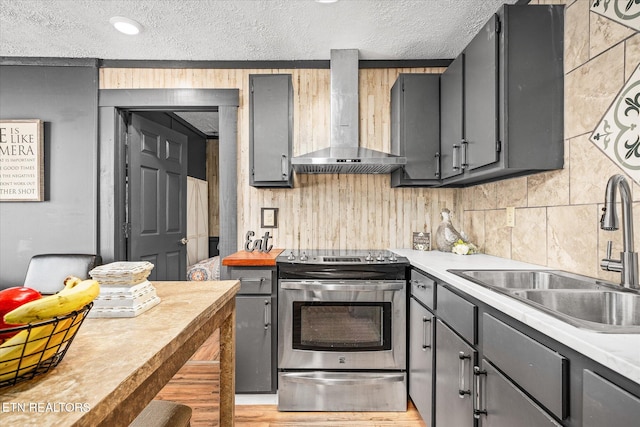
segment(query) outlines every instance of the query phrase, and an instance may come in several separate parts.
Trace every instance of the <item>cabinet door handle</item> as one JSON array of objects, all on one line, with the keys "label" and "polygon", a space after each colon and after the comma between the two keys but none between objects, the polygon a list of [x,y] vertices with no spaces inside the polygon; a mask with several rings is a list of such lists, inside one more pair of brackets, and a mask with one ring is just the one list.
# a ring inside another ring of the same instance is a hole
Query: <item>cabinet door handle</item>
[{"label": "cabinet door handle", "polygon": [[456,144],[453,145],[452,158],[452,168],[455,172],[456,171],[460,169],[459,162],[459,155],[460,145]]},{"label": "cabinet door handle", "polygon": [[376,283],[368,282],[364,280],[353,280],[351,284],[347,284],[334,280],[309,281],[285,280],[281,280],[279,285],[281,289],[299,290],[313,292],[319,291],[328,292],[342,292],[346,291],[373,292],[392,291],[401,290],[406,287],[406,281],[399,280]]},{"label": "cabinet door handle", "polygon": [[271,324],[271,317],[270,302],[269,300],[265,300],[264,313],[264,330],[268,329]]},{"label": "cabinet door handle", "polygon": [[255,278],[247,278],[239,277],[238,280],[243,283],[248,283],[257,282],[261,284],[267,279],[265,277]]},{"label": "cabinet door handle", "polygon": [[461,142],[461,161],[460,165],[461,169],[465,169],[469,166],[467,157],[468,153],[467,151],[468,149],[468,141],[464,139]]},{"label": "cabinet door handle", "polygon": [[474,366],[475,389],[475,393],[473,405],[473,415],[475,419],[479,419],[481,415],[486,415],[488,411],[484,407],[484,401],[483,396],[481,392],[481,388],[482,384],[480,378],[487,375],[486,370],[481,370],[478,366]]},{"label": "cabinet door handle", "polygon": [[422,281],[416,280],[412,280],[411,282],[416,285],[417,288],[422,289],[426,289],[426,285],[421,282]]},{"label": "cabinet door handle", "polygon": [[[425,316],[424,315],[422,319],[423,323],[423,342],[422,347],[423,351],[426,351],[426,349],[431,348],[431,334],[429,334],[429,344],[427,344],[427,330],[431,331],[431,319],[430,319]],[[427,323],[429,324],[429,328],[427,327]]]},{"label": "cabinet door handle", "polygon": [[459,379],[458,377],[459,396],[461,399],[465,397],[466,394],[471,395],[471,390],[466,388],[465,381],[465,361],[471,359],[471,355],[466,355],[461,350],[458,355],[459,359]]},{"label": "cabinet door handle", "polygon": [[282,154],[281,162],[281,166],[282,178],[285,179],[287,178],[288,174],[288,163],[287,156],[286,154]]},{"label": "cabinet door handle", "polygon": [[436,172],[435,173],[436,178],[440,178],[441,174],[440,165],[440,158],[441,156],[439,152],[438,151],[435,155]]}]

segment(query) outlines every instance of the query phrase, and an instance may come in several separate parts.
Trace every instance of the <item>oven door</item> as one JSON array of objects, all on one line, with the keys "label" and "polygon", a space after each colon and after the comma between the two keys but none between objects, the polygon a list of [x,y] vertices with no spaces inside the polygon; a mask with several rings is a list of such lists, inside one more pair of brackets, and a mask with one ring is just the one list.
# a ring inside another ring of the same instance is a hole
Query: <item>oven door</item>
[{"label": "oven door", "polygon": [[406,282],[401,280],[385,281],[341,280],[280,280],[279,292],[278,369],[339,369],[350,370],[393,369],[402,370],[406,368],[406,341],[405,308]]}]

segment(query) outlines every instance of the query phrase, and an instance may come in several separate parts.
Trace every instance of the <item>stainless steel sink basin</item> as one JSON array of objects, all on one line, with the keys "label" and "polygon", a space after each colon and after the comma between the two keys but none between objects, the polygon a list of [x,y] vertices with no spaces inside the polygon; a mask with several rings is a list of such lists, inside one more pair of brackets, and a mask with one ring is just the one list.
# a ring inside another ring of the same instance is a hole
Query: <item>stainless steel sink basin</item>
[{"label": "stainless steel sink basin", "polygon": [[601,289],[603,284],[595,279],[576,275],[563,271],[547,270],[450,270],[450,272],[484,286],[492,288],[496,288],[508,290],[516,289]]},{"label": "stainless steel sink basin", "polygon": [[629,290],[613,284],[588,277],[557,270],[449,270],[449,272],[528,304],[577,327],[605,333],[640,333],[640,293],[634,290]]},{"label": "stainless steel sink basin", "polygon": [[514,291],[513,295],[539,305],[546,311],[557,313],[558,317],[576,326],[608,332],[617,332],[640,333],[640,295],[634,293],[610,291],[582,291],[578,290],[556,291],[522,290],[524,291]]}]

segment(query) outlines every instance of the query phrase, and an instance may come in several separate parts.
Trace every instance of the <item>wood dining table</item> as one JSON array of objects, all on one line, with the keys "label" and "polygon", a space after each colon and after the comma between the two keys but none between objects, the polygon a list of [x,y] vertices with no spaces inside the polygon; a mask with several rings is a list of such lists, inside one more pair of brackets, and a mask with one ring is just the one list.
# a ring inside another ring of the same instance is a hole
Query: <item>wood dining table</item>
[{"label": "wood dining table", "polygon": [[153,282],[161,302],[150,310],[130,318],[89,318],[85,320],[60,364],[47,373],[9,387],[0,388],[0,426],[128,426],[201,345],[219,328],[220,335],[220,425],[232,426],[234,422],[235,332],[235,296],[240,286],[239,281],[206,281],[198,282],[177,281],[173,282]]}]

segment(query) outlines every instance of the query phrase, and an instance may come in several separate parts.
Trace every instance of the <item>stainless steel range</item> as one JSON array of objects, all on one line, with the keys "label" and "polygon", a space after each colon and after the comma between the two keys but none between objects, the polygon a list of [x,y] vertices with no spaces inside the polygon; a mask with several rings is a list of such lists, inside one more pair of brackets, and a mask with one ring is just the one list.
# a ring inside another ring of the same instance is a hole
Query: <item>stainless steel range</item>
[{"label": "stainless steel range", "polygon": [[277,258],[278,278],[278,409],[284,411],[405,411],[407,406],[406,365],[406,291],[408,260],[386,250],[352,251],[308,250],[304,251],[285,251]]}]

